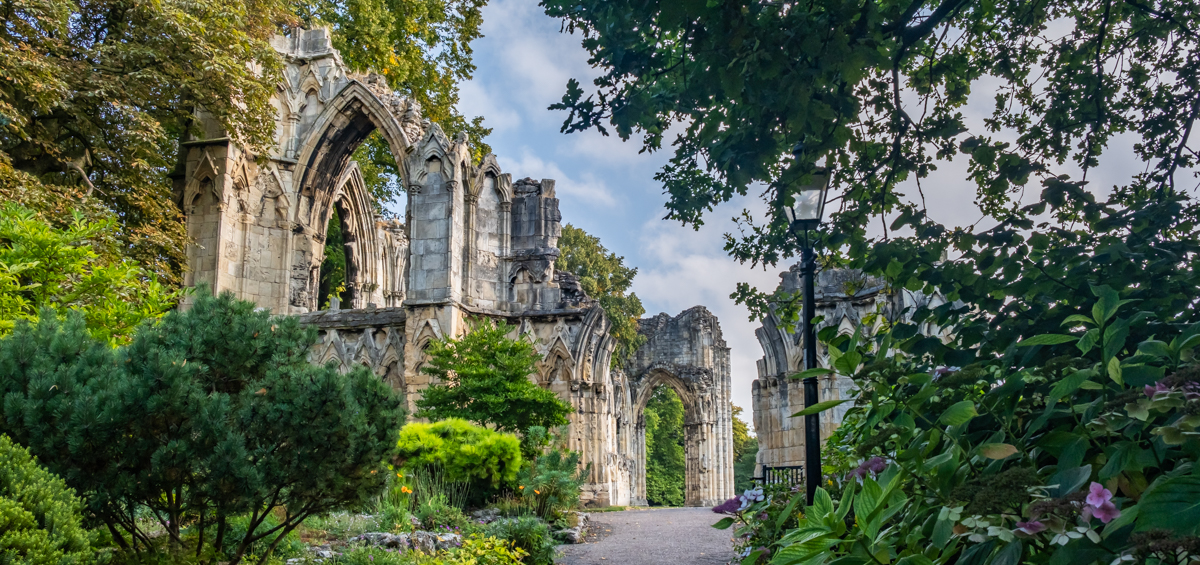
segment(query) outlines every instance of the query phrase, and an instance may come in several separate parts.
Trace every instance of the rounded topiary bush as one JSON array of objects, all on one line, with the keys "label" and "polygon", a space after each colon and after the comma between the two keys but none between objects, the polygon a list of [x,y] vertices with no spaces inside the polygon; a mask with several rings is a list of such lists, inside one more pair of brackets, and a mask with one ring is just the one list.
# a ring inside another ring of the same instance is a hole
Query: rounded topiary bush
[{"label": "rounded topiary bush", "polygon": [[0,563],[19,563],[33,565],[67,565],[91,562],[91,535],[82,525],[81,502],[59,477],[42,468],[26,449],[13,443],[7,436],[0,434]]}]

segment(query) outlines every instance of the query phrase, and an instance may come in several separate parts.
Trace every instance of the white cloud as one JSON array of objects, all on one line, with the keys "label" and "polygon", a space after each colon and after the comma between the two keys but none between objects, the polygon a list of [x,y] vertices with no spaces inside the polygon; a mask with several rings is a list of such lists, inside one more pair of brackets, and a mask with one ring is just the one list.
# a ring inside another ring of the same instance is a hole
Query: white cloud
[{"label": "white cloud", "polygon": [[[786,266],[754,268],[747,264],[739,264],[724,253],[722,234],[734,227],[731,221],[719,222],[716,216],[697,232],[676,223],[653,220],[643,226],[640,237],[639,271],[632,288],[647,308],[647,317],[662,311],[674,315],[695,305],[704,305],[718,317],[726,343],[731,348],[732,390],[733,402],[746,409],[745,420],[751,420],[751,384],[757,376],[757,361],[763,354],[754,332],[761,324],[748,320],[749,312],[744,306],[736,304],[729,296],[736,288],[737,282],[747,282],[765,291],[773,290],[779,282],[778,273],[785,270]],[[740,198],[719,209],[718,213],[756,204],[751,198]]]},{"label": "white cloud", "polygon": [[555,179],[555,192],[560,200],[577,201],[585,204],[602,206],[611,208],[616,206],[617,201],[612,192],[603,181],[598,179],[591,172],[585,172],[577,179],[563,172],[556,163],[545,161],[525,148],[520,159],[515,160],[504,156],[497,157],[503,171],[513,173],[514,179],[529,177],[540,179]]}]

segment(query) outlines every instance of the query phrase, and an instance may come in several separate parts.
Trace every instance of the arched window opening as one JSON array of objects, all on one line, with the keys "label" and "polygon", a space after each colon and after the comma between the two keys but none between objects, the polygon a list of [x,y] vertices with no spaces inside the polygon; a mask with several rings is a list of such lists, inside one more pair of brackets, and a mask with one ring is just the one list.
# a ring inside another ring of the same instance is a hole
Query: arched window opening
[{"label": "arched window opening", "polygon": [[379,130],[374,130],[354,152],[351,157],[358,165],[368,193],[372,196],[376,213],[388,219],[404,218],[407,204],[406,190],[401,178],[396,159],[386,139]]},{"label": "arched window opening", "polygon": [[330,297],[338,296],[342,308],[354,308],[354,287],[356,282],[352,244],[353,237],[349,237],[349,227],[347,222],[349,215],[345,202],[339,199],[334,205],[327,225],[323,260],[320,269],[318,292],[318,308],[323,310],[330,308]]}]

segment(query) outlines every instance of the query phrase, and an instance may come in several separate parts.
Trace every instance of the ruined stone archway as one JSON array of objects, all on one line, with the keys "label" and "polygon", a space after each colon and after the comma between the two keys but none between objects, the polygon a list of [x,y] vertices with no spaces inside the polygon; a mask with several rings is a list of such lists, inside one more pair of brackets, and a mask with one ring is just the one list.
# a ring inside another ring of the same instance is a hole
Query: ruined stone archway
[{"label": "ruined stone archway", "polygon": [[696,306],[674,317],[663,314],[640,321],[639,332],[648,339],[634,356],[628,367],[631,372],[630,391],[632,399],[631,414],[635,426],[631,440],[636,462],[633,472],[633,504],[646,504],[646,469],[644,408],[657,386],[670,386],[679,395],[684,407],[685,463],[685,506],[714,506],[733,495],[732,410],[730,399],[731,380],[729,368],[729,349],[724,342],[717,319],[704,307]]},{"label": "ruined stone archway", "polygon": [[[357,81],[350,81],[328,101],[314,122],[299,155],[294,175],[299,203],[297,207],[297,224],[302,233],[297,233],[293,256],[292,305],[316,310],[320,265],[324,257],[324,245],[328,221],[336,206],[342,222],[347,254],[346,280],[349,299],[346,308],[361,308],[379,301],[372,298],[383,284],[376,262],[367,259],[378,256],[374,206],[357,165],[351,159],[353,152],[377,128],[389,144],[403,182],[408,178],[405,159],[411,143],[400,120],[387,108],[374,91]],[[307,273],[307,280],[301,278],[300,273]]]}]

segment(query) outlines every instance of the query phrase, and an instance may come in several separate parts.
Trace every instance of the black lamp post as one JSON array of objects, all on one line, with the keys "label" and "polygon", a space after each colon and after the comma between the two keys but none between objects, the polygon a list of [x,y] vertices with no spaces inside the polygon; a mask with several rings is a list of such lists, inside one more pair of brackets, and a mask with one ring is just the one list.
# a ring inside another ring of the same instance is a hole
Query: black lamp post
[{"label": "black lamp post", "polygon": [[[817,368],[816,332],[813,322],[815,314],[814,280],[816,266],[814,253],[809,233],[820,225],[829,179],[829,171],[819,168],[813,174],[812,183],[800,186],[794,197],[794,204],[783,209],[789,224],[789,228],[802,242],[803,304],[804,370]],[[804,472],[808,505],[812,505],[821,474],[819,414],[805,415],[805,452],[806,458]],[[804,380],[804,407],[809,408],[818,402],[818,382],[816,376],[807,376]]]}]

